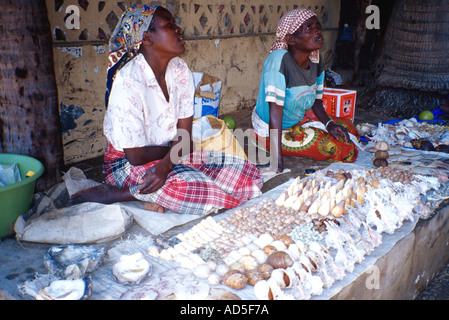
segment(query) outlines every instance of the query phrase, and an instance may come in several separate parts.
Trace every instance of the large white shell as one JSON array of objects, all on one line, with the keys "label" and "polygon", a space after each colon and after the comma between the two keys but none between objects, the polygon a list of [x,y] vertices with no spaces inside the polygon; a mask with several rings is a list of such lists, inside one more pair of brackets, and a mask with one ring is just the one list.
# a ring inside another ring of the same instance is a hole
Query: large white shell
[{"label": "large white shell", "polygon": [[292,281],[290,281],[290,275],[286,273],[286,271],[284,269],[280,268],[278,269],[274,269],[272,272],[270,280],[275,282],[280,288],[290,288],[292,285]]},{"label": "large white shell", "polygon": [[130,285],[134,285],[140,283],[144,277],[148,275],[151,270],[151,265],[144,257],[139,251],[138,253],[127,255],[122,255],[117,263],[112,267],[112,272],[117,281],[122,284]]},{"label": "large white shell", "polygon": [[50,285],[40,290],[36,296],[36,300],[80,300],[84,295],[86,287],[84,279],[77,279],[75,280],[56,280],[50,283]]}]

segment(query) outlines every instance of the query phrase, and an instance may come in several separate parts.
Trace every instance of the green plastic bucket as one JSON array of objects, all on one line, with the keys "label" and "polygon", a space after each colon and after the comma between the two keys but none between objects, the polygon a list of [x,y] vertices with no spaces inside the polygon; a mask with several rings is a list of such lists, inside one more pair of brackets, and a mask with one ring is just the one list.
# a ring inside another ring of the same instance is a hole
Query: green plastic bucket
[{"label": "green plastic bucket", "polygon": [[[6,186],[0,187],[0,238],[10,235],[10,231],[18,217],[26,212],[30,209],[33,198],[36,182],[36,180],[44,173],[44,167],[40,161],[31,157],[22,155],[0,153],[0,164],[13,164],[17,163],[22,177],[22,181],[12,184]],[[29,171],[33,171],[35,174],[30,177],[25,176]]]}]

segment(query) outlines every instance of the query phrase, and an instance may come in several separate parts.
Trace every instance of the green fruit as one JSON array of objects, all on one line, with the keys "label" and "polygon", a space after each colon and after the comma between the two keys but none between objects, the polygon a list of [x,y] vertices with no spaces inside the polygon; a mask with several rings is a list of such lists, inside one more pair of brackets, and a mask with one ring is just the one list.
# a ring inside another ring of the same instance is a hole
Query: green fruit
[{"label": "green fruit", "polygon": [[227,127],[232,130],[235,129],[236,125],[236,123],[234,119],[230,116],[224,116],[222,120],[226,123]]},{"label": "green fruit", "polygon": [[432,112],[427,110],[423,111],[419,114],[418,119],[421,120],[433,120],[434,118],[434,116]]}]

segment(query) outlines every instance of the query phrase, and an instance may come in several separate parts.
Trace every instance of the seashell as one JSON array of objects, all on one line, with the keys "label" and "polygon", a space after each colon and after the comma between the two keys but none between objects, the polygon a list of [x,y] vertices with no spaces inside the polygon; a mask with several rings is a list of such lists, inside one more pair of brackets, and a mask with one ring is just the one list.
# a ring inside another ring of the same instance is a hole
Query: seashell
[{"label": "seashell", "polygon": [[219,285],[221,280],[221,275],[220,277],[217,273],[213,272],[209,275],[208,280],[209,284],[212,285]]},{"label": "seashell", "polygon": [[254,257],[258,263],[258,264],[262,264],[266,262],[268,256],[263,250],[259,249],[254,251],[250,254]]},{"label": "seashell", "polygon": [[234,262],[231,266],[230,264],[230,270],[233,271],[231,270],[237,271],[241,273],[244,273],[245,271],[245,269],[242,263],[238,262]]},{"label": "seashell", "polygon": [[223,277],[230,269],[228,265],[224,263],[218,263],[215,271],[219,276]]},{"label": "seashell", "polygon": [[235,270],[231,270],[225,274],[222,280],[222,284],[234,289],[238,290],[242,289],[247,286],[248,281],[248,277],[243,274]]},{"label": "seashell", "polygon": [[253,241],[255,243],[260,247],[258,248],[263,248],[271,243],[274,239],[270,234],[266,233],[259,235],[259,238]]},{"label": "seashell", "polygon": [[276,251],[269,255],[267,259],[267,263],[273,267],[274,269],[281,268],[287,268],[292,266],[293,265],[293,261],[289,255],[289,254],[283,251]]},{"label": "seashell", "polygon": [[291,207],[292,209],[297,211],[300,210],[300,209],[304,202],[304,196],[302,193],[295,201],[292,205]]},{"label": "seashell", "polygon": [[342,173],[335,173],[333,176],[334,178],[338,180],[343,181],[343,185],[344,183],[347,179],[347,177]]},{"label": "seashell", "polygon": [[75,279],[82,278],[85,274],[96,270],[103,261],[106,250],[105,248],[97,248],[96,246],[74,245],[60,245],[51,247],[45,255],[44,258],[44,264],[51,274],[66,279]]},{"label": "seashell", "polygon": [[287,248],[289,246],[293,243],[294,243],[293,239],[289,236],[287,235],[283,235],[285,236],[282,236],[279,240],[283,242]]},{"label": "seashell", "polygon": [[281,288],[289,289],[293,286],[297,284],[299,279],[297,277],[292,267],[285,269],[276,269],[272,271],[271,277],[280,287]]},{"label": "seashell", "polygon": [[91,277],[86,277],[82,279],[66,280],[58,280],[52,281],[49,285],[38,292],[36,296],[36,300],[85,300],[89,298],[91,293]]},{"label": "seashell", "polygon": [[228,255],[228,257],[234,259],[235,261],[239,261],[241,259],[242,255],[238,250],[233,250],[235,251],[231,251]]},{"label": "seashell", "polygon": [[258,247],[255,243],[251,242],[253,243],[249,243],[246,247],[250,252],[251,253],[255,251],[260,249],[259,246]]},{"label": "seashell", "polygon": [[258,282],[254,285],[254,293],[257,299],[260,300],[274,300],[274,296],[269,283],[267,280],[263,280]]},{"label": "seashell", "polygon": [[310,206],[307,212],[310,215],[316,214],[318,213],[318,209],[321,201],[317,198]]},{"label": "seashell", "polygon": [[270,265],[265,263],[259,266],[258,271],[260,271],[264,279],[269,279],[271,276],[272,270],[273,272],[273,267]]},{"label": "seashell", "polygon": [[147,251],[148,251],[148,254],[153,257],[158,258],[160,254],[160,250],[157,246],[153,245],[149,247]]},{"label": "seashell", "polygon": [[323,199],[322,200],[318,209],[318,214],[319,214],[324,217],[328,215],[330,210],[330,201],[328,198],[327,200]]},{"label": "seashell", "polygon": [[280,300],[293,299],[294,297],[288,294],[284,293],[278,284],[272,279],[267,280],[258,281],[254,287],[254,292],[257,299],[262,300]]},{"label": "seashell", "polygon": [[138,252],[138,253],[127,255],[121,255],[119,262],[113,265],[112,272],[113,275],[119,283],[127,285],[132,285],[139,284],[143,279],[146,276],[150,273],[152,267],[150,263],[143,257],[142,253]]},{"label": "seashell", "polygon": [[390,145],[387,142],[383,141],[380,141],[376,142],[375,146],[376,150],[384,151],[388,151],[390,149]]},{"label": "seashell", "polygon": [[377,159],[381,159],[385,160],[389,158],[389,153],[386,151],[377,150],[375,153],[374,157]]},{"label": "seashell", "polygon": [[242,247],[238,249],[238,253],[243,257],[243,256],[251,254],[251,250],[247,247]]},{"label": "seashell", "polygon": [[310,197],[306,199],[300,207],[299,210],[300,212],[304,212],[307,213],[312,203],[311,197]]},{"label": "seashell", "polygon": [[331,210],[331,214],[336,218],[340,218],[345,212],[345,201],[343,200],[341,201],[335,205],[335,207]]},{"label": "seashell", "polygon": [[282,192],[281,194],[277,199],[275,203],[275,204],[279,206],[283,206],[285,201],[286,200],[288,196],[288,192],[286,191]]},{"label": "seashell", "polygon": [[264,253],[268,256],[272,253],[276,251],[277,251],[276,247],[275,247],[272,245],[266,245],[263,249]]},{"label": "seashell", "polygon": [[182,300],[203,300],[207,298],[209,294],[210,288],[208,284],[203,282],[195,281],[191,281],[187,282],[181,283],[176,283],[174,290],[175,295],[177,299]]},{"label": "seashell", "polygon": [[287,246],[284,244],[285,243],[279,240],[276,240],[272,242],[270,246],[273,246],[277,251],[278,249],[278,251],[287,249]]},{"label": "seashell", "polygon": [[246,255],[241,258],[240,262],[243,266],[245,270],[250,270],[256,268],[258,265],[259,264],[255,257],[251,255]]},{"label": "seashell", "polygon": [[294,243],[293,243],[288,246],[287,253],[289,254],[293,261],[294,261],[298,260],[300,256],[300,252],[298,246]]},{"label": "seashell", "polygon": [[251,270],[248,270],[245,274],[248,279],[248,284],[252,285],[253,286],[258,282],[264,280],[264,278],[262,274],[259,270],[255,269]]},{"label": "seashell", "polygon": [[194,270],[193,268],[193,273],[194,273],[196,277],[203,279],[207,279],[210,275],[211,274],[211,270],[208,264],[203,263],[203,264],[198,265]]},{"label": "seashell", "polygon": [[381,159],[374,159],[373,164],[377,167],[384,167],[388,166],[388,164],[387,160]]}]

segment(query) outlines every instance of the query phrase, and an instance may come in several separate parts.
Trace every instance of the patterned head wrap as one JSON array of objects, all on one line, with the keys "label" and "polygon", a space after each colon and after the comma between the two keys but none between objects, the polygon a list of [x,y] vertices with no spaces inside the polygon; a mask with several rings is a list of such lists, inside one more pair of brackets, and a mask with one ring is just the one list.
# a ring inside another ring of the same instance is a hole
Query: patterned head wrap
[{"label": "patterned head wrap", "polygon": [[143,40],[144,35],[147,31],[151,23],[154,13],[159,6],[155,5],[138,5],[129,8],[124,12],[119,21],[109,40],[108,73],[107,77],[106,102],[106,108],[107,106],[111,87],[116,74],[119,70],[137,55]]},{"label": "patterned head wrap", "polygon": [[[277,40],[273,44],[271,48],[270,53],[274,51],[279,49],[283,49],[287,50],[288,46],[285,38],[287,34],[292,34],[307,20],[316,15],[314,12],[308,9],[295,9],[290,11],[283,15],[281,19],[278,23],[276,31],[276,36]],[[319,49],[311,53],[309,58],[312,62],[317,63],[319,62]]]}]

